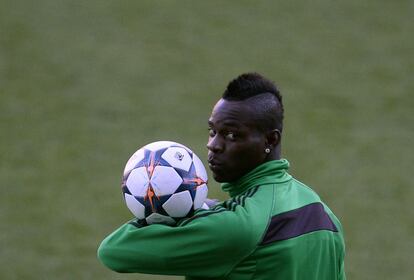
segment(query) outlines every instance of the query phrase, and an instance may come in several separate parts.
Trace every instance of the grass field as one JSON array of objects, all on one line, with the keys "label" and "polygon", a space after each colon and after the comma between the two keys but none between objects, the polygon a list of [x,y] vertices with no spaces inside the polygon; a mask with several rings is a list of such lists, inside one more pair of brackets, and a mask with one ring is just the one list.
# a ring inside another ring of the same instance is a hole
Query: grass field
[{"label": "grass field", "polygon": [[[119,187],[121,171],[130,154],[144,144],[157,140],[173,140],[188,145],[206,162],[207,119],[211,109],[229,80],[245,71],[258,71],[278,82],[284,96],[286,115],[282,154],[291,162],[291,173],[314,188],[341,219],[345,228],[347,249],[346,269],[349,279],[412,279],[414,250],[413,181],[409,179],[414,165],[412,146],[414,138],[414,50],[412,22],[413,1],[326,1],[64,1],[60,0],[34,1],[0,0],[0,226],[0,279],[167,279],[163,276],[121,275],[108,270],[96,260],[96,249],[103,237],[116,227],[131,217],[123,202]],[[217,184],[210,182],[210,196],[225,198]]]}]

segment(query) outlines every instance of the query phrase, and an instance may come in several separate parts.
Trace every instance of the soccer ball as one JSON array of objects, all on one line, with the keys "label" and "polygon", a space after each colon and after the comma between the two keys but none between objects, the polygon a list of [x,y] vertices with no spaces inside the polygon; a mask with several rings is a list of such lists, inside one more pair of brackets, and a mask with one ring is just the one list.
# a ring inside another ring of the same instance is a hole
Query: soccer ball
[{"label": "soccer ball", "polygon": [[171,225],[175,224],[178,219],[190,216],[197,209],[203,207],[208,192],[207,181],[207,173],[205,168],[199,157],[188,148],[181,144],[169,141],[157,141],[149,144],[141,148],[134,153],[128,161],[123,172],[122,185],[122,190],[126,204],[129,209],[138,219],[145,220],[147,224],[152,224],[159,223]]}]

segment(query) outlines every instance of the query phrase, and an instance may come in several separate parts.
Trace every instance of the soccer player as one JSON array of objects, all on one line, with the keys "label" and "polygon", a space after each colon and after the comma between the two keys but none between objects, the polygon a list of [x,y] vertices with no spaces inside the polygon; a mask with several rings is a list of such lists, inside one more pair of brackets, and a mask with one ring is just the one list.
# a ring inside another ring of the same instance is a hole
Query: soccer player
[{"label": "soccer player", "polygon": [[147,226],[139,220],[133,220],[125,224],[104,239],[98,250],[98,257],[109,268],[119,272],[134,272],[170,275],[184,275],[188,279],[223,279],[242,280],[246,279],[277,280],[326,280],[345,279],[344,262],[345,248],[341,224],[335,215],[313,190],[288,174],[289,162],[281,157],[281,144],[284,112],[282,98],[277,88],[271,81],[256,73],[246,73],[230,82],[222,97],[215,106],[209,120],[208,161],[215,180],[222,183],[222,189],[232,197],[208,210],[200,210],[192,217],[181,220],[175,227],[157,224]]}]

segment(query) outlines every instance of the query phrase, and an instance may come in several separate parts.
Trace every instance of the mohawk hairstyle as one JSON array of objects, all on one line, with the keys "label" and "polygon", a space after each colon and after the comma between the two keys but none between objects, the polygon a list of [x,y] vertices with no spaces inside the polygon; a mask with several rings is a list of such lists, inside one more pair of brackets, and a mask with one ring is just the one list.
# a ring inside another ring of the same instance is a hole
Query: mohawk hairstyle
[{"label": "mohawk hairstyle", "polygon": [[278,100],[281,105],[282,103],[282,97],[276,85],[271,81],[267,79],[258,73],[253,72],[251,73],[246,73],[239,76],[228,84],[227,88],[223,94],[222,98],[231,101],[240,100],[244,100],[250,97],[261,94],[266,93],[270,93],[274,95]]},{"label": "mohawk hairstyle", "polygon": [[[262,101],[255,103],[261,107],[263,112],[271,118],[276,125],[276,127],[281,132],[283,127],[284,109],[282,99],[280,92],[276,85],[271,81],[258,73],[253,72],[242,74],[230,82],[222,96],[223,100],[234,101],[241,101],[253,97]],[[275,101],[269,100],[272,96],[276,99]],[[262,95],[263,93],[263,98],[259,97]],[[275,103],[275,106],[270,105]]]}]

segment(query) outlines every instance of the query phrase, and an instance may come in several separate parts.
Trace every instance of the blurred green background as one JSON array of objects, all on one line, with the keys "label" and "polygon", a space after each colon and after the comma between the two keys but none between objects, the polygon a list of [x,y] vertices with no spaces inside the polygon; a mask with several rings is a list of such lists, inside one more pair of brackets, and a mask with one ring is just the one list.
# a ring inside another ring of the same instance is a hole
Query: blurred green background
[{"label": "blurred green background", "polygon": [[[314,188],[341,219],[345,228],[347,249],[346,268],[349,279],[413,279],[414,225],[412,205],[414,190],[410,177],[414,163],[412,145],[414,138],[414,81],[414,39],[412,30],[413,1],[326,1],[65,1],[61,0],[31,1],[0,0],[0,219],[0,279],[183,279],[175,277],[117,274],[103,267],[96,258],[96,249],[103,237],[131,217],[122,199],[120,188],[120,176],[126,161],[137,148],[155,140],[173,140],[189,146],[206,162],[207,119],[214,104],[224,90],[227,82],[243,72],[257,71],[274,80],[280,87],[284,97],[286,116],[282,153],[291,163],[291,173]],[[225,199],[218,185],[210,180],[210,196]]]}]

